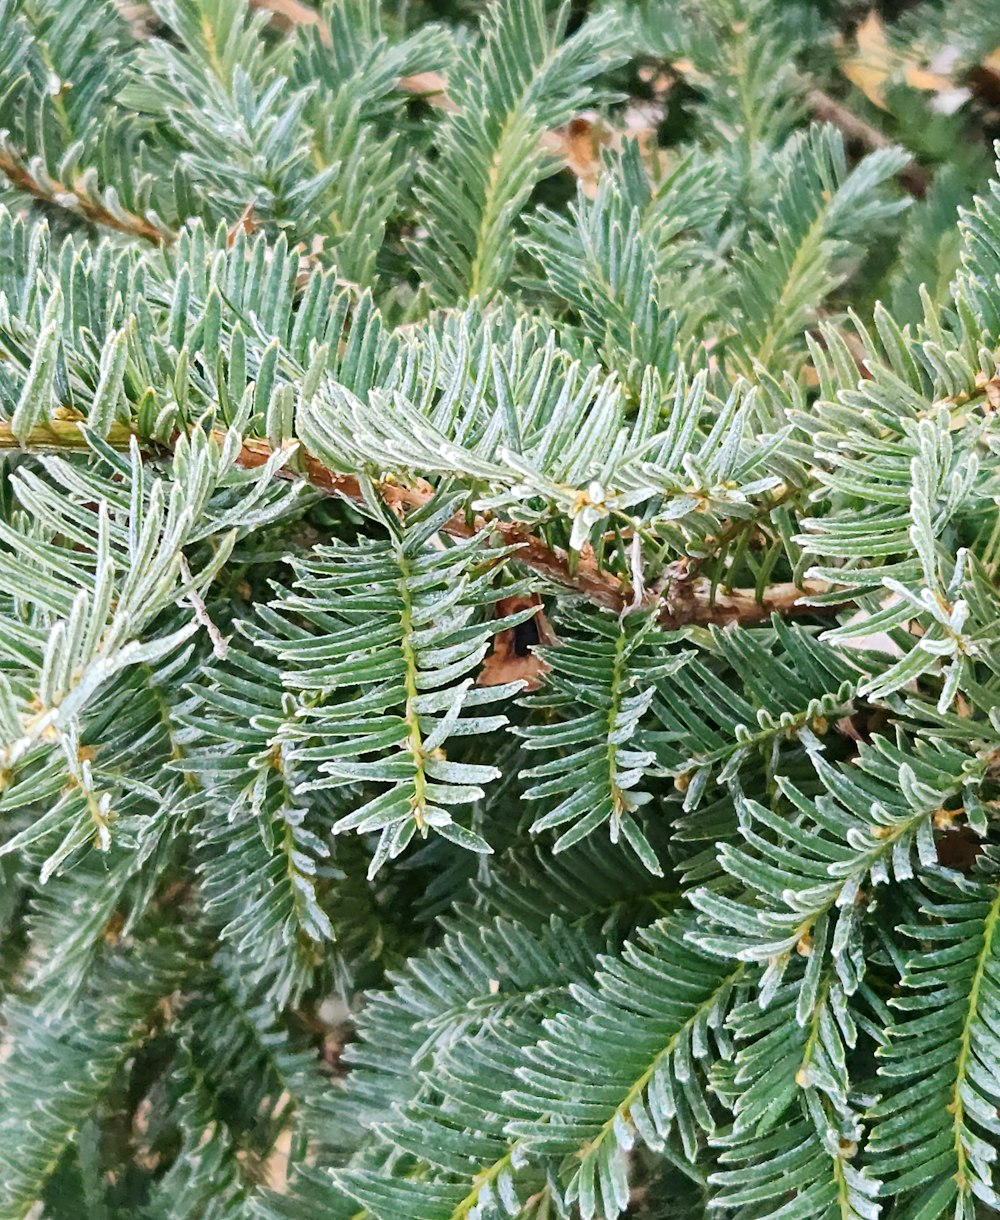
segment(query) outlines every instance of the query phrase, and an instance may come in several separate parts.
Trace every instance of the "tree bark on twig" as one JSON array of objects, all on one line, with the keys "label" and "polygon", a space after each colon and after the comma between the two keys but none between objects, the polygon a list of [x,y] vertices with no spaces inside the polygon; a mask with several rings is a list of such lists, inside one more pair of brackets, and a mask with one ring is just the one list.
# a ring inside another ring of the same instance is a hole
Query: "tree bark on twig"
[{"label": "tree bark on twig", "polygon": [[[457,538],[468,538],[486,529],[493,530],[506,545],[518,547],[517,560],[533,571],[581,595],[595,605],[620,613],[626,610],[650,611],[659,604],[658,620],[667,630],[696,625],[756,624],[767,620],[774,612],[789,618],[816,614],[821,609],[802,602],[830,591],[826,582],[780,583],[766,587],[759,598],[753,589],[714,589],[709,578],[678,576],[671,580],[664,594],[649,591],[635,604],[630,584],[598,566],[592,555],[579,555],[574,564],[565,549],[550,546],[525,525],[488,516],[458,513],[442,524],[441,531]],[[78,419],[62,418],[37,427],[21,442],[13,436],[9,423],[0,421],[0,451],[48,452],[81,451],[87,447]],[[301,478],[321,493],[362,503],[362,488],[357,476],[333,471],[299,447],[295,467],[285,466],[278,473],[283,478]],[[436,493],[432,485],[422,480],[411,487],[385,480],[375,486],[385,505],[402,514],[424,506]],[[245,438],[236,463],[246,470],[264,467],[274,451],[265,439]],[[127,426],[115,424],[106,439],[114,448],[126,450],[134,434]],[[213,437],[221,446],[224,433],[212,432]],[[156,453],[158,446],[146,446]]]},{"label": "tree bark on twig", "polygon": [[145,218],[122,209],[113,212],[101,202],[67,184],[54,180],[42,181],[18,158],[6,149],[0,147],[0,174],[7,178],[14,188],[36,199],[76,213],[94,225],[107,227],[158,246],[170,244],[175,236],[171,232],[158,228]]}]

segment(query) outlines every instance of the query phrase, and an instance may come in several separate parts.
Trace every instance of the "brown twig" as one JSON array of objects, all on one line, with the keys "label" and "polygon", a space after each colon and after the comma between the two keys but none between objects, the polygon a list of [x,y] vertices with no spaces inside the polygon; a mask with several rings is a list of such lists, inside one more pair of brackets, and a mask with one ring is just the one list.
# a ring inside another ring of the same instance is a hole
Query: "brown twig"
[{"label": "brown twig", "polygon": [[[483,516],[469,516],[459,512],[441,526],[442,531],[454,537],[469,538],[487,528],[492,529],[505,544],[519,547],[519,560],[531,569],[555,582],[574,588],[594,604],[618,611],[629,603],[630,589],[615,576],[598,568],[592,557],[582,555],[573,569],[566,551],[548,545],[524,525]],[[361,486],[356,476],[332,471],[316,458],[301,451],[298,456],[298,471],[286,466],[279,472],[282,477],[302,477],[313,487],[327,494],[340,496],[358,503],[362,501]],[[411,487],[388,480],[378,484],[376,489],[384,503],[400,514],[422,507],[435,495],[433,486],[421,480]],[[271,458],[272,451],[267,441],[247,437],[237,461],[245,469],[261,467]]]},{"label": "brown twig", "polygon": [[13,187],[37,199],[79,214],[95,225],[108,227],[158,246],[170,244],[174,236],[168,231],[159,229],[146,219],[123,209],[117,212],[110,211],[101,201],[56,180],[41,181],[28,169],[26,165],[7,149],[0,147],[0,173],[8,179]]},{"label": "brown twig", "polygon": [[[849,139],[858,141],[869,151],[892,147],[894,143],[879,130],[861,119],[845,106],[820,89],[810,89],[805,97],[812,113],[817,119],[833,124]],[[917,197],[924,197],[930,183],[930,174],[912,159],[899,173],[899,180],[908,192]]]},{"label": "brown twig", "polygon": [[804,617],[837,607],[830,606],[820,608],[804,604],[802,599],[821,595],[830,591],[826,582],[805,579],[801,586],[790,582],[773,584],[764,588],[760,600],[753,589],[718,590],[712,595],[712,582],[707,578],[681,579],[670,585],[665,607],[659,614],[659,622],[668,629],[678,629],[683,626],[698,625],[703,626],[735,623],[746,626],[767,621],[775,613],[787,618]]},{"label": "brown twig", "polygon": [[[652,609],[661,595],[649,591],[635,608],[630,585],[597,566],[592,555],[581,555],[573,565],[564,549],[550,546],[522,524],[478,515],[471,518],[459,512],[441,525],[442,532],[464,539],[491,528],[505,544],[518,547],[518,560],[538,574],[573,590],[594,604],[619,613],[626,609]],[[715,590],[710,579],[680,575],[670,582],[658,619],[668,630],[693,625],[755,624],[767,620],[774,612],[790,618],[818,613],[816,608],[802,604],[802,599],[826,593],[829,588],[824,582],[806,581],[800,586],[789,583],[770,585],[759,599],[752,589]],[[61,452],[87,448],[77,418],[62,418],[36,427],[21,443],[12,435],[9,423],[0,421],[0,451]],[[299,449],[295,467],[283,466],[278,473],[285,478],[302,478],[318,491],[361,503],[362,489],[357,476],[333,471],[316,458]],[[402,514],[424,506],[434,496],[434,488],[422,479],[411,487],[387,480],[377,485],[377,493],[390,508]],[[266,439],[245,438],[236,462],[244,469],[258,469],[267,463],[273,452]],[[106,440],[115,448],[126,449],[133,434],[125,425],[115,425]],[[221,446],[225,435],[213,431],[212,436]]]}]

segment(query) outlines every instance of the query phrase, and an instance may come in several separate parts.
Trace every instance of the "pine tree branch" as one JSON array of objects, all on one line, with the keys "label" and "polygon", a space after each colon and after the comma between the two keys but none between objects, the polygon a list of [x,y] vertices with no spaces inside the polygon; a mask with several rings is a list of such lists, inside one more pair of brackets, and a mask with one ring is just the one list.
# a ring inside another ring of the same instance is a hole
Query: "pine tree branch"
[{"label": "pine tree branch", "polygon": [[13,188],[41,201],[79,215],[94,225],[110,228],[158,246],[171,244],[174,235],[167,230],[158,228],[145,218],[119,207],[113,212],[104,202],[80,189],[47,177],[44,181],[29,170],[25,164],[7,148],[0,146],[0,174],[7,178]]},{"label": "pine tree branch", "polygon": [[[829,592],[826,582],[781,583],[767,587],[759,600],[754,589],[714,590],[711,579],[679,576],[672,581],[658,620],[669,630],[691,625],[753,624],[768,620],[773,612],[790,618],[815,614],[817,608],[801,604],[801,599]],[[600,569],[591,556],[581,555],[574,566],[564,549],[551,547],[522,524],[458,513],[441,526],[450,536],[467,538],[491,526],[507,545],[519,546],[519,561],[542,576],[575,590],[596,605],[619,612],[632,606],[632,588],[613,574]],[[300,455],[301,473],[312,487],[361,503],[362,493],[356,476],[335,473],[310,455]],[[422,507],[435,494],[431,485],[422,481],[413,488],[386,481],[377,486],[380,496],[392,510],[402,512]],[[248,437],[244,442],[238,462],[246,469],[265,465],[272,452],[267,442]],[[645,596],[636,609],[651,609],[658,597],[651,593]],[[285,468],[279,474],[295,478],[295,471]]]},{"label": "pine tree branch", "polygon": [[[630,584],[598,567],[591,555],[582,554],[574,564],[564,549],[550,546],[524,525],[483,515],[469,516],[458,512],[441,526],[443,532],[458,538],[469,538],[489,527],[507,545],[519,547],[518,561],[553,582],[572,589],[597,606],[616,611],[649,610],[662,599],[659,622],[668,630],[694,625],[756,624],[768,620],[774,612],[785,617],[804,617],[835,608],[828,605],[820,609],[802,603],[803,598],[815,597],[830,591],[826,582],[808,580],[799,585],[787,581],[766,587],[758,598],[755,589],[714,589],[711,579],[677,574],[671,577],[664,596],[650,591],[635,605]],[[84,451],[87,447],[78,416],[68,414],[33,429],[22,442],[15,438],[8,421],[0,421],[0,451],[47,452]],[[336,472],[300,449],[294,466],[283,467],[276,473],[285,478],[301,478],[323,494],[341,497],[360,504],[364,496],[357,476]],[[387,507],[400,514],[423,507],[436,493],[432,485],[421,479],[412,487],[386,479],[375,488]],[[266,439],[245,438],[236,463],[245,470],[265,466],[273,452]],[[105,441],[114,448],[126,450],[134,433],[126,425],[114,424]],[[215,431],[212,435],[221,446],[224,434]],[[161,447],[146,443],[146,448],[157,454]]]}]

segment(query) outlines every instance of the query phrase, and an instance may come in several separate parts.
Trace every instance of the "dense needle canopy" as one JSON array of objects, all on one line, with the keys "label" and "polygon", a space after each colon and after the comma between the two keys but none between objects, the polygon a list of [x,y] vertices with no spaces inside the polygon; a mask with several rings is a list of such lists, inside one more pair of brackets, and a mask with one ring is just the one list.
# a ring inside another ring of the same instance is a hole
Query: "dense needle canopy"
[{"label": "dense needle canopy", "polygon": [[976,0],[860,5],[846,1],[361,0],[0,0],[0,1217],[46,1220],[567,1220],[571,1219],[970,1220],[998,1213],[1000,1122],[1000,189],[990,146],[1000,131],[1000,7]]}]

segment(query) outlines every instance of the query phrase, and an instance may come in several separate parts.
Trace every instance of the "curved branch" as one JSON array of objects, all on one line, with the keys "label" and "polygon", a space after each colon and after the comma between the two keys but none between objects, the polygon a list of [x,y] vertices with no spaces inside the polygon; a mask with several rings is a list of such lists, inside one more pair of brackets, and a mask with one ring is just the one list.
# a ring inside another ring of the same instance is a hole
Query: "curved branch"
[{"label": "curved branch", "polygon": [[[467,538],[491,528],[505,544],[519,548],[518,560],[539,575],[573,590],[594,604],[619,613],[625,610],[650,610],[660,601],[659,623],[670,630],[692,625],[756,624],[768,620],[774,612],[786,617],[802,617],[835,608],[829,605],[819,608],[802,602],[830,591],[826,582],[779,583],[766,587],[759,598],[754,589],[714,589],[709,578],[675,575],[663,595],[650,591],[635,605],[630,585],[613,574],[598,567],[591,554],[580,555],[574,564],[565,549],[550,546],[525,525],[488,516],[458,513],[442,524],[442,531],[454,537]],[[88,449],[78,417],[56,418],[32,430],[22,443],[14,437],[8,421],[0,421],[0,451],[57,452]],[[299,448],[295,468],[286,465],[277,472],[280,477],[303,480],[322,493],[362,503],[362,491],[358,476],[334,471]],[[375,487],[384,504],[400,514],[426,505],[436,490],[424,479],[409,487],[386,479]],[[268,440],[250,437],[244,440],[236,462],[244,469],[258,469],[267,463],[273,452]],[[114,448],[126,450],[134,433],[121,424],[114,425],[106,440]],[[212,436],[221,447],[225,434],[213,431]],[[152,453],[160,448],[138,439]]]},{"label": "curved branch", "polygon": [[[816,613],[818,608],[803,604],[801,599],[829,592],[826,582],[781,583],[767,587],[759,599],[753,589],[717,590],[713,596],[711,580],[678,576],[671,583],[658,620],[669,630],[684,626],[735,623],[747,625],[766,621],[774,612],[792,618]],[[581,555],[572,567],[569,555],[562,548],[552,547],[520,523],[458,513],[440,527],[451,536],[468,538],[488,527],[496,531],[505,544],[520,547],[519,561],[542,576],[575,590],[596,605],[618,612],[633,608],[631,587],[612,573],[599,568],[591,556]],[[361,488],[355,476],[335,473],[311,455],[300,455],[301,474],[311,485],[327,493],[361,502]],[[435,492],[431,485],[421,482],[415,488],[384,481],[377,489],[383,501],[398,512],[423,506]],[[247,438],[237,461],[246,468],[264,466],[272,452],[266,441]],[[660,596],[650,592],[634,609],[651,609]],[[296,471],[285,468],[278,473],[285,477],[295,477]]]}]

